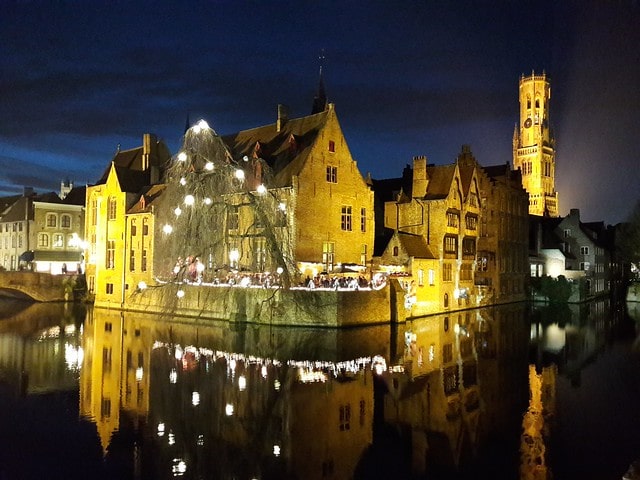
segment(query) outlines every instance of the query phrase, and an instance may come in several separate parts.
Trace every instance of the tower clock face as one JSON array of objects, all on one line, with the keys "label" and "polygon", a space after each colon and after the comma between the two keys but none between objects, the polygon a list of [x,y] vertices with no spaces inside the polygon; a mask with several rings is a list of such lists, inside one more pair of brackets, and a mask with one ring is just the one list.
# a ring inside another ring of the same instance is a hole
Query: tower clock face
[{"label": "tower clock face", "polygon": [[532,122],[531,118],[527,118],[524,123],[524,127],[527,128],[531,127],[532,123]]}]

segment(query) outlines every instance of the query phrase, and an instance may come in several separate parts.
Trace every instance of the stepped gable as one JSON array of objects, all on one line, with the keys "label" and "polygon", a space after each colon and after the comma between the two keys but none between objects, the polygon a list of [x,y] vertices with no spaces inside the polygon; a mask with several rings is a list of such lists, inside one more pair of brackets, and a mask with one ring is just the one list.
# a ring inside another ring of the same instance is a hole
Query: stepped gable
[{"label": "stepped gable", "polygon": [[262,158],[272,170],[274,178],[274,184],[269,187],[286,187],[292,185],[292,177],[299,175],[305,164],[319,133],[326,124],[331,108],[319,113],[295,119],[288,119],[284,122],[278,122],[264,126],[242,131],[221,137],[228,147],[234,159],[238,162],[242,162],[242,158],[246,156],[250,159]]}]

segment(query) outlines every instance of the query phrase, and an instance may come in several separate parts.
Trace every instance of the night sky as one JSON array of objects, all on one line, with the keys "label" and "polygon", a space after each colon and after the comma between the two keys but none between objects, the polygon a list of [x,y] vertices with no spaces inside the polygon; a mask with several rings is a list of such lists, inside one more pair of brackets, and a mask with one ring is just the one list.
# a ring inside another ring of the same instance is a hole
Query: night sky
[{"label": "night sky", "polygon": [[518,119],[518,80],[521,74],[546,72],[552,81],[551,124],[557,140],[556,179],[561,215],[580,207],[583,221],[623,222],[640,196],[639,132],[640,128],[640,4],[634,0],[529,2],[525,1],[297,1],[121,2],[1,0],[0,5],[0,196],[21,192],[28,185],[40,192],[58,190],[63,179],[82,185],[95,183],[117,150],[140,146],[144,132],[156,133],[176,154],[188,116],[192,124],[203,117],[220,135],[275,122],[278,102],[289,106],[291,118],[309,114],[318,83],[319,53],[324,50],[323,71],[328,99],[334,104],[352,154],[364,176],[369,171],[374,178],[398,177],[415,155],[426,155],[432,164],[452,163],[464,143],[469,145],[481,165],[512,163],[512,135]]}]

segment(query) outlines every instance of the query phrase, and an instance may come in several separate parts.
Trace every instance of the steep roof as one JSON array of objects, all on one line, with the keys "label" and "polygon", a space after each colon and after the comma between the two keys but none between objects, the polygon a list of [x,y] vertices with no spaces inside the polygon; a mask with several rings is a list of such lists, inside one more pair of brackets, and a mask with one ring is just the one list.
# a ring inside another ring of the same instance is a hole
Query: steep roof
[{"label": "steep roof", "polygon": [[157,184],[144,188],[138,201],[126,212],[130,214],[141,213],[148,212],[151,206],[159,197],[166,188],[166,184]]},{"label": "steep roof", "polygon": [[433,166],[427,166],[427,172],[429,181],[426,194],[424,199],[429,200],[444,199],[449,195],[451,184],[453,180],[456,168],[456,164],[449,164],[451,165]]},{"label": "steep roof", "polygon": [[15,222],[33,219],[33,210],[31,207],[33,201],[52,203],[63,203],[55,192],[48,192],[46,193],[27,196],[21,196],[11,205],[6,209],[0,220],[3,222]]},{"label": "steep roof", "polygon": [[81,187],[75,187],[70,190],[62,201],[62,203],[69,205],[85,205],[86,197],[86,186]]},{"label": "steep roof", "polygon": [[[104,171],[100,179],[96,184],[105,184],[112,164],[119,168],[134,172],[149,171],[149,166],[145,165],[144,154],[146,146],[142,146],[126,150],[118,150],[110,163]],[[162,140],[157,140],[156,136],[152,134],[145,134],[143,137],[143,142],[148,142],[149,152],[150,156],[149,163],[153,166],[160,168],[170,159],[171,155],[168,149]]]},{"label": "steep roof", "polygon": [[114,166],[115,170],[122,192],[131,193],[136,193],[140,191],[151,183],[151,176],[149,170],[145,171],[131,170],[125,167]]},{"label": "steep roof", "polygon": [[398,239],[403,248],[408,255],[415,258],[425,258],[432,259],[436,258],[426,242],[424,236],[401,232],[397,232]]},{"label": "steep roof", "polygon": [[319,113],[299,118],[286,120],[281,126],[278,132],[278,122],[221,137],[236,160],[245,157],[263,159],[271,169],[274,176],[274,187],[290,186],[292,182],[292,177],[300,174],[319,133],[325,125],[333,109],[331,107]]}]

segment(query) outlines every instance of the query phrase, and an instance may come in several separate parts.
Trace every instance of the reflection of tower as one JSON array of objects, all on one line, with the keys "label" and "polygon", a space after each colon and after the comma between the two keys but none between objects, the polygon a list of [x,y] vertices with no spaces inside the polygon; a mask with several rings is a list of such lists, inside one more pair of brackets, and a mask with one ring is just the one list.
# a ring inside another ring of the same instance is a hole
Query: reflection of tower
[{"label": "reflection of tower", "polygon": [[521,170],[523,186],[529,194],[529,213],[533,215],[557,217],[559,213],[558,202],[558,194],[555,189],[555,140],[550,126],[549,109],[551,94],[551,90],[548,77],[544,73],[536,76],[533,72],[529,77],[521,76],[519,83],[519,102],[520,108],[519,117],[520,121],[514,130],[513,143],[513,158],[514,168]]},{"label": "reflection of tower", "polygon": [[552,478],[546,463],[548,456],[546,450],[546,442],[550,435],[549,430],[550,426],[549,422],[555,413],[555,390],[557,373],[555,365],[544,368],[541,374],[537,373],[534,365],[529,365],[530,400],[528,409],[523,418],[523,432],[521,438],[521,465],[520,480],[540,480]]}]

